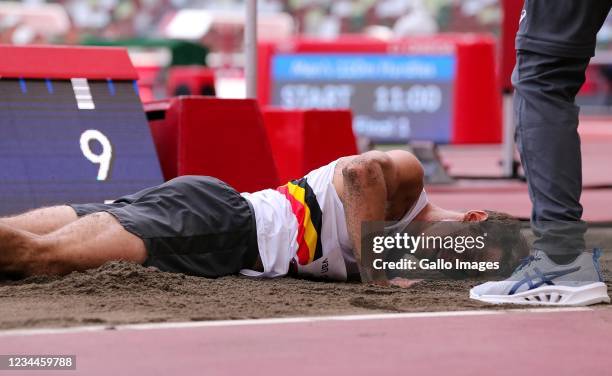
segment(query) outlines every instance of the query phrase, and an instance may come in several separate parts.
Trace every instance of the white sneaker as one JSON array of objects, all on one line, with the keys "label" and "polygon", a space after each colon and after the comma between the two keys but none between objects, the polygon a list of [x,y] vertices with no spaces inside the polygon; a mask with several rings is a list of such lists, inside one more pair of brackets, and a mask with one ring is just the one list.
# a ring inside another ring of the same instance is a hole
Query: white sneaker
[{"label": "white sneaker", "polygon": [[600,303],[610,303],[610,298],[607,293],[607,287],[603,280],[600,271],[599,258],[602,252],[597,249],[592,252],[584,252],[571,263],[566,265],[559,265],[549,259],[543,251],[537,251],[531,256],[527,257],[508,279],[495,282],[489,282],[476,286],[470,290],[470,298],[488,303],[499,304],[553,305],[572,306],[583,306]]}]

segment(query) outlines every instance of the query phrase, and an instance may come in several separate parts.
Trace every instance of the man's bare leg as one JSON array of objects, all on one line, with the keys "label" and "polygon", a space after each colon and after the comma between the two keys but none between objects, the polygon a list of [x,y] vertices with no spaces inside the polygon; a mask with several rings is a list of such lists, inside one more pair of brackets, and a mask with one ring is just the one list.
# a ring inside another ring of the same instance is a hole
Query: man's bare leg
[{"label": "man's bare leg", "polygon": [[51,233],[77,220],[78,216],[71,207],[65,205],[36,209],[16,216],[0,218],[0,224],[5,224],[13,228],[29,232],[33,234],[42,235]]},{"label": "man's bare leg", "polygon": [[17,229],[0,223],[0,271],[20,276],[52,274],[67,274],[73,271],[81,271],[97,267],[109,261],[117,260],[128,261],[141,264],[147,259],[147,254],[143,240],[124,229],[113,216],[105,212],[100,212],[83,217],[55,231],[45,235],[36,235],[26,231]]}]

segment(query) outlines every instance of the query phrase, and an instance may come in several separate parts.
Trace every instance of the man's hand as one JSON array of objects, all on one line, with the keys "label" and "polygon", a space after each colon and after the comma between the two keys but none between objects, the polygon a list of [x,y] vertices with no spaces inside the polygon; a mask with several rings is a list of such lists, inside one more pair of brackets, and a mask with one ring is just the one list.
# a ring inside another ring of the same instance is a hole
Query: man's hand
[{"label": "man's hand", "polygon": [[378,286],[389,287],[393,286],[403,288],[408,288],[422,281],[422,279],[409,279],[398,277],[396,277],[390,280],[380,280],[374,281],[371,283]]}]

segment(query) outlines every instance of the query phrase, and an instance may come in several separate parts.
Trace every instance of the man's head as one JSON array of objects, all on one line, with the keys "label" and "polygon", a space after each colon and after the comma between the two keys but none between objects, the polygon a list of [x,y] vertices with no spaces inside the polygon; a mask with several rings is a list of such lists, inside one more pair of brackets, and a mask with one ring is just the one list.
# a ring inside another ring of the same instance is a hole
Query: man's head
[{"label": "man's head", "polygon": [[522,234],[521,230],[523,226],[520,220],[506,213],[496,211],[486,210],[487,218],[481,222],[483,229],[487,234],[487,252],[482,258],[486,261],[490,258],[501,260],[502,274],[510,274],[524,257],[528,256],[530,251],[528,242]]},{"label": "man's head", "polygon": [[[458,278],[465,277],[500,275],[509,275],[522,258],[526,257],[529,253],[528,243],[521,233],[521,221],[506,213],[489,210],[470,210],[462,212],[447,212],[446,217],[442,217],[437,221],[430,222],[420,229],[426,235],[439,236],[445,239],[452,238],[455,243],[453,248],[441,247],[439,243],[424,251],[420,258],[440,258],[450,261],[457,260],[475,262],[499,262],[500,269],[485,272],[471,271],[451,271],[451,275]],[[481,247],[466,249],[465,244],[466,239],[475,239],[476,244]]]}]

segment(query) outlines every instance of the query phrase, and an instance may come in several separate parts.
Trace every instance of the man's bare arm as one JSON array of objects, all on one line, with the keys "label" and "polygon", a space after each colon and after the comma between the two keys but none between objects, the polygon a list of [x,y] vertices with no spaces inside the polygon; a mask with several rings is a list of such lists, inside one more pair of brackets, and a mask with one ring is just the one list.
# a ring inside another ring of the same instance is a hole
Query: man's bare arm
[{"label": "man's bare arm", "polygon": [[388,202],[399,209],[402,215],[418,197],[422,189],[423,170],[418,160],[408,152],[402,151],[393,151],[389,152],[371,151],[356,157],[349,161],[342,169],[343,181],[343,200],[349,235],[353,244],[353,248],[357,261],[361,263],[361,255],[362,223],[368,221],[383,221],[387,219],[386,207]]}]

